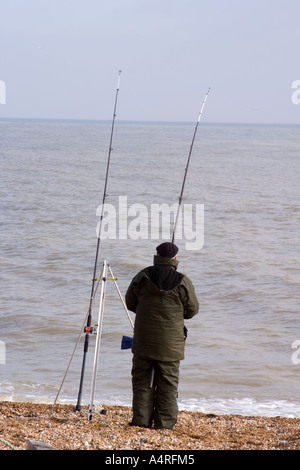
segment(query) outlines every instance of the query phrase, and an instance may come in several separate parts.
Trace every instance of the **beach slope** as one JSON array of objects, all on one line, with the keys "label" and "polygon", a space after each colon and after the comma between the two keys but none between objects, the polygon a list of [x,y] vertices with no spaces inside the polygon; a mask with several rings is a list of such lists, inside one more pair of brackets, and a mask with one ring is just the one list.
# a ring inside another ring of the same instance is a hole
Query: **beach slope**
[{"label": "beach slope", "polygon": [[28,440],[39,440],[52,446],[54,450],[212,450],[300,450],[300,419],[296,418],[270,417],[248,417],[237,415],[219,415],[180,411],[178,415],[178,422],[172,431],[166,430],[145,429],[129,425],[132,416],[130,407],[114,406],[103,406],[102,414],[97,412],[93,413],[93,419],[89,422],[86,410],[74,412],[74,405],[56,405],[49,420],[51,405],[44,404],[1,402],[0,407],[0,450],[26,450]]}]

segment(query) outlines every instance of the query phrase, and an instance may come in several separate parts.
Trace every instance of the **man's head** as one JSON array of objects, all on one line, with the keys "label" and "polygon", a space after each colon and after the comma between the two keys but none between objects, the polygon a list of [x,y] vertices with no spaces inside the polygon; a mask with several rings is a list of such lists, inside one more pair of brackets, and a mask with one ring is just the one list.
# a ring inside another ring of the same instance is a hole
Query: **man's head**
[{"label": "man's head", "polygon": [[178,249],[178,247],[174,244],[170,242],[165,242],[156,247],[156,249],[159,256],[170,258],[174,258],[177,257]]}]

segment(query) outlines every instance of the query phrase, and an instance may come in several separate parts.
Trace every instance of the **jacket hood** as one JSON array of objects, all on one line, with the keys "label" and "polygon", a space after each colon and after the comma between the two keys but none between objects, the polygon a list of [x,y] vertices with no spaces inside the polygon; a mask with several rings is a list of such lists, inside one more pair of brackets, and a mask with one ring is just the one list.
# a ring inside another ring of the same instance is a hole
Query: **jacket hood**
[{"label": "jacket hood", "polygon": [[179,264],[179,261],[173,258],[163,257],[162,257],[158,255],[154,255],[154,265],[162,265],[169,266],[176,270]]}]

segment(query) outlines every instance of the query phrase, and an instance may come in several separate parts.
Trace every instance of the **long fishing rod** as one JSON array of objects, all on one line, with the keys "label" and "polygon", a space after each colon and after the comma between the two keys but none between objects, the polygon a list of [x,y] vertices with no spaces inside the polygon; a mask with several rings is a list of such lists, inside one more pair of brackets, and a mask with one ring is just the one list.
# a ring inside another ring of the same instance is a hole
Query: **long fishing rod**
[{"label": "long fishing rod", "polygon": [[179,198],[178,208],[174,225],[172,237],[172,243],[174,243],[176,229],[178,221],[179,214],[180,212],[184,189],[188,170],[191,156],[195,139],[197,131],[202,115],[210,90],[210,88],[209,88],[205,96],[199,115],[194,131],[192,140],[190,148],[184,175],[183,181]]},{"label": "long fishing rod", "polygon": [[111,153],[113,149],[112,146],[116,113],[118,97],[120,85],[120,80],[121,70],[119,70],[118,81],[115,97],[114,108],[113,114],[111,131],[109,148],[107,161],[106,172],[103,195],[102,204],[102,208],[100,218],[99,228],[97,236],[97,240],[95,260],[93,273],[92,284],[86,327],[85,328],[85,337],[82,366],[79,389],[77,403],[75,408],[76,412],[81,410],[81,401],[82,391],[84,376],[85,369],[86,357],[88,351],[89,341],[89,335],[93,332],[91,327],[92,315],[92,306],[94,298],[97,269],[99,254],[101,235],[102,222],[104,214],[104,206],[105,200],[107,196],[107,187]]}]

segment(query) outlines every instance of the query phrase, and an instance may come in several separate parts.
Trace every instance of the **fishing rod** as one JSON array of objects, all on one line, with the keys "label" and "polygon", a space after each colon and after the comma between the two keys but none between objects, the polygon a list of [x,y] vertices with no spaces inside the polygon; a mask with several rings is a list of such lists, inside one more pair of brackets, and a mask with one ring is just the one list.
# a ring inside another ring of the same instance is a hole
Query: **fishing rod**
[{"label": "fishing rod", "polygon": [[93,334],[93,328],[91,327],[92,317],[92,306],[94,298],[95,290],[97,269],[99,254],[101,235],[102,222],[104,215],[104,206],[105,200],[107,196],[107,187],[111,153],[113,149],[112,146],[116,113],[118,97],[120,85],[120,80],[121,70],[119,70],[118,81],[115,97],[111,131],[108,155],[107,161],[106,172],[103,195],[102,202],[102,206],[100,218],[99,228],[97,236],[97,240],[95,260],[92,281],[92,285],[90,297],[89,307],[87,317],[86,327],[84,329],[85,333],[85,337],[80,382],[77,403],[75,408],[76,412],[81,410],[81,399],[85,368],[86,358],[88,350],[89,342],[89,337],[92,332]]},{"label": "fishing rod", "polygon": [[189,165],[192,152],[195,139],[197,131],[202,115],[210,90],[210,87],[207,92],[203,101],[202,105],[196,125],[194,131],[192,140],[186,165],[185,170],[183,181],[179,198],[178,208],[174,225],[172,237],[172,243],[174,243],[176,229],[178,221],[179,214],[181,206],[186,179]]},{"label": "fishing rod", "polygon": [[[194,142],[199,124],[210,90],[209,88],[205,96],[199,115],[195,128],[190,149],[186,166],[183,181],[181,190],[179,198],[179,202],[173,231],[172,239],[172,243],[174,243],[176,227],[177,227],[178,218],[182,201],[183,195],[188,169],[193,148]],[[121,349],[130,349],[132,346],[133,338],[128,336],[123,336],[121,344]],[[151,370],[149,388],[152,388],[154,383],[155,367],[153,366]]]}]

